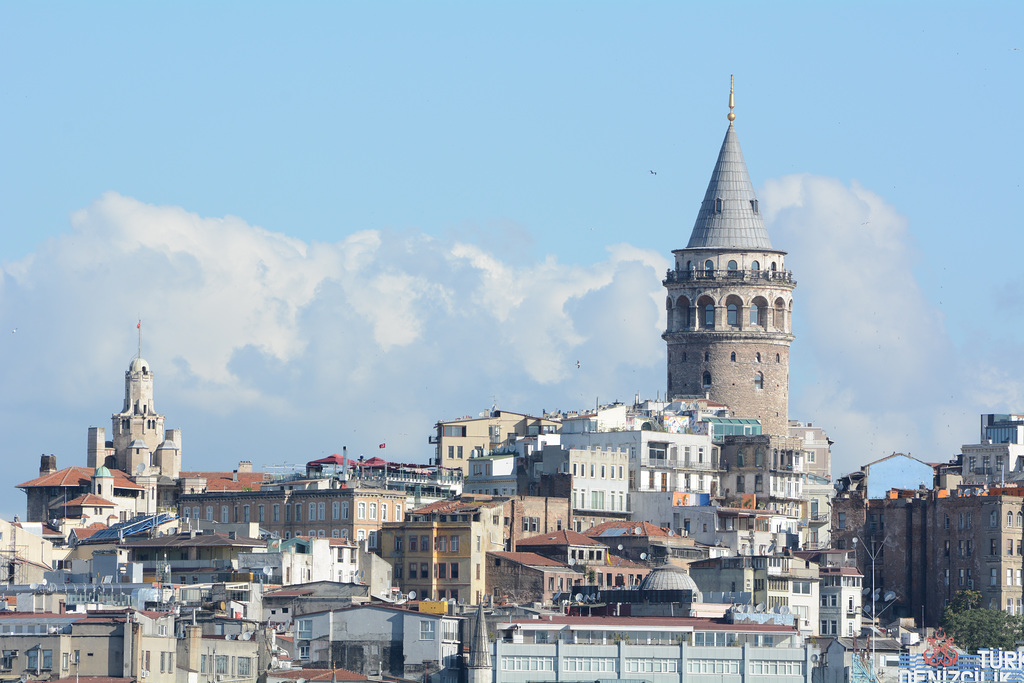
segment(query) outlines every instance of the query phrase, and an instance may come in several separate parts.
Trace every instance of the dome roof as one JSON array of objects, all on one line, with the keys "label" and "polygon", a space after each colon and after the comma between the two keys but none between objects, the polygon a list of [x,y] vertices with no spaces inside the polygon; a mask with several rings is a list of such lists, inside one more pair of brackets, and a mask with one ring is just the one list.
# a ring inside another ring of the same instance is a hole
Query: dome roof
[{"label": "dome roof", "polygon": [[141,439],[135,439],[129,444],[128,448],[133,449],[149,449],[145,442]]},{"label": "dome roof", "polygon": [[113,476],[109,469],[105,465],[101,465],[95,469],[93,477],[111,477]]},{"label": "dome roof", "polygon": [[686,570],[673,565],[665,565],[651,571],[644,579],[640,585],[640,590],[689,590],[693,591],[695,602],[702,602],[702,595],[695,582]]},{"label": "dome roof", "polygon": [[129,368],[129,372],[150,372],[150,367],[149,363],[140,357],[137,357],[132,360]]},{"label": "dome roof", "polygon": [[167,449],[180,450],[176,442],[170,439],[166,439],[158,446],[158,450]]}]

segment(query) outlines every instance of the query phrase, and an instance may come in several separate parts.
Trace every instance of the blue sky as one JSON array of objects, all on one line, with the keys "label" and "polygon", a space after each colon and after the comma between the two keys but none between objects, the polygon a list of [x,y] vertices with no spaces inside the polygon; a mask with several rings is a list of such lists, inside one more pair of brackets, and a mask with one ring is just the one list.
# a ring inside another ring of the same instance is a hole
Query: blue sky
[{"label": "blue sky", "polygon": [[426,460],[431,424],[491,406],[531,412],[664,392],[662,275],[673,248],[684,247],[726,127],[729,75],[736,74],[737,131],[776,246],[787,251],[797,281],[790,415],[825,425],[834,440],[837,471],[901,450],[939,461],[976,437],[978,413],[1024,410],[1019,361],[1024,335],[1020,230],[1024,5],[1017,3],[30,3],[0,5],[0,188],[0,325],[6,326],[0,358],[0,452],[19,482],[32,476],[40,453],[57,453],[61,466],[84,462],[86,427],[105,426],[122,401],[123,372],[135,350],[135,319],[143,315],[144,354],[157,372],[157,407],[184,435],[184,460],[224,468],[245,457],[262,464],[303,461],[341,449],[367,453],[386,440],[391,459]]}]

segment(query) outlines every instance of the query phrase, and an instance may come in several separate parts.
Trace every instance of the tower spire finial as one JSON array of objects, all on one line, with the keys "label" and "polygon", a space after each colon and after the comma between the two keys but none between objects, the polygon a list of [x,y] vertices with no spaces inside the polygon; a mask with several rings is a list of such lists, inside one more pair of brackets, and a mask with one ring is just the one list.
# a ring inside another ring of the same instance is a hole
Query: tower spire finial
[{"label": "tower spire finial", "polygon": [[729,107],[730,111],[727,117],[731,124],[735,119],[735,115],[733,111],[735,105],[734,96],[734,78],[732,74],[730,77],[730,86]]},{"label": "tower spire finial", "polygon": [[141,315],[138,320],[137,326],[138,336],[138,358],[141,358]]}]

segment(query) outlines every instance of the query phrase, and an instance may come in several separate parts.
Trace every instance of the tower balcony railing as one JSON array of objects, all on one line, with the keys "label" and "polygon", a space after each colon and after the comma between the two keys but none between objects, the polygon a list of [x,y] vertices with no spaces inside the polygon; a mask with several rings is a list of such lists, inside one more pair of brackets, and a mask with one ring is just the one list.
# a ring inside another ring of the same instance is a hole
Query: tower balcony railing
[{"label": "tower balcony railing", "polygon": [[664,284],[676,282],[705,281],[741,282],[745,281],[754,282],[772,282],[793,283],[792,271],[768,270],[729,270],[725,269],[705,270],[668,269]]}]

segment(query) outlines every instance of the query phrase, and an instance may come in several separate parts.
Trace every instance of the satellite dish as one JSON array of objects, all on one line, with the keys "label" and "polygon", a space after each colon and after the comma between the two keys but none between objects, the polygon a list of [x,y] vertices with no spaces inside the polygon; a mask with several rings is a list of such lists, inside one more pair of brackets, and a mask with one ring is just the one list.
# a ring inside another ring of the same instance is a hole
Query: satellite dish
[{"label": "satellite dish", "polygon": [[581,602],[583,598],[583,597],[582,593],[576,593],[574,597],[576,602]]},{"label": "satellite dish", "polygon": [[234,635],[236,634],[230,634],[230,633],[225,635],[225,639],[228,640],[234,640],[236,636]]},{"label": "satellite dish", "polygon": [[633,531],[635,535],[641,535],[643,530],[642,531],[642,527],[637,526],[639,527],[635,527]]},{"label": "satellite dish", "polygon": [[39,588],[39,584],[34,582],[30,584],[30,589],[33,590],[33,591],[38,589]]},{"label": "satellite dish", "polygon": [[141,475],[145,471],[146,467],[144,463],[140,463],[136,466],[136,470],[135,470],[137,475]]},{"label": "satellite dish", "polygon": [[647,553],[641,553],[640,555],[640,559],[642,560],[646,560],[648,556]]},{"label": "satellite dish", "polygon": [[765,610],[766,606],[764,602],[761,602],[756,606],[755,611],[759,613],[763,613]]},{"label": "satellite dish", "polygon": [[245,641],[246,641],[250,640],[252,636],[252,632],[245,632],[241,634],[240,633],[239,639]]},{"label": "satellite dish", "polygon": [[779,608],[779,613],[785,615],[790,614],[790,608],[786,605],[781,605]]},{"label": "satellite dish", "polygon": [[871,592],[871,588],[869,587],[865,587],[862,591],[862,595],[867,596]]},{"label": "satellite dish", "polygon": [[676,535],[674,530],[670,529],[667,531],[669,537],[674,536]]},{"label": "satellite dish", "polygon": [[409,592],[408,597],[409,600],[415,600],[417,596],[417,591],[413,590]]},{"label": "satellite dish", "polygon": [[42,578],[40,582],[40,585],[45,586],[47,585],[48,581],[46,578]]},{"label": "satellite dish", "polygon": [[889,602],[895,599],[897,594],[893,591],[889,591],[884,594],[883,599],[885,602]]},{"label": "satellite dish", "polygon": [[873,595],[873,599],[877,601],[880,598],[881,594],[881,589],[876,589]]},{"label": "satellite dish", "polygon": [[267,575],[265,576],[270,576],[272,573],[272,568],[268,566],[264,566],[262,569],[263,574]]}]

